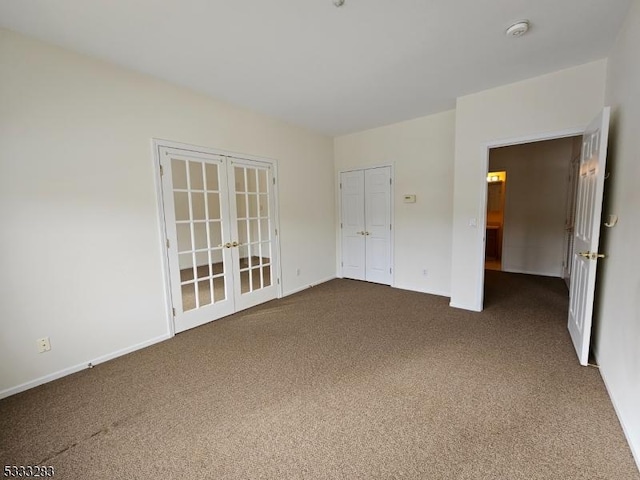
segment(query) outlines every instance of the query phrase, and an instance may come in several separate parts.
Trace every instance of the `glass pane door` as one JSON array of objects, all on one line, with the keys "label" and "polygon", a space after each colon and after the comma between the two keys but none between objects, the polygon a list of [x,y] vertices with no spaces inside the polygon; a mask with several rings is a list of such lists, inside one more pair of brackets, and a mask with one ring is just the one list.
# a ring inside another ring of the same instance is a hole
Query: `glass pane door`
[{"label": "glass pane door", "polygon": [[169,258],[176,331],[180,331],[197,326],[233,312],[231,254],[226,166],[224,157],[204,154],[192,154],[162,148],[161,153],[161,164],[163,168],[163,198],[165,202],[165,218],[169,243]]},{"label": "glass pane door", "polygon": [[234,238],[238,248],[233,248],[234,276],[240,280],[235,283],[237,311],[277,297],[274,269],[275,239],[272,166],[258,162],[232,160],[230,166],[232,173],[230,180],[230,190],[234,192],[232,200],[235,214],[235,232]]}]

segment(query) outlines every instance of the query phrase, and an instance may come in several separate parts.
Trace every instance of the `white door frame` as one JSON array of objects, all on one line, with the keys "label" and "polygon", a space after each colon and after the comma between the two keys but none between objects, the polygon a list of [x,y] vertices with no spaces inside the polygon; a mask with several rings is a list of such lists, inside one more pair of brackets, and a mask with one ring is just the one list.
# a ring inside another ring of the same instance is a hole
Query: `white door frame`
[{"label": "white door frame", "polygon": [[159,240],[160,245],[162,273],[164,286],[165,308],[167,331],[170,337],[175,336],[175,324],[174,326],[168,251],[166,237],[166,226],[164,212],[164,204],[162,194],[162,178],[160,166],[160,147],[164,147],[230,157],[238,159],[251,160],[271,164],[273,169],[273,177],[276,181],[273,186],[275,208],[274,219],[278,233],[275,238],[275,247],[277,254],[275,269],[277,285],[277,299],[282,297],[281,245],[280,238],[278,179],[278,165],[277,160],[273,159],[218,149],[162,139],[152,138],[151,144],[154,178],[155,182]]},{"label": "white door frame", "polygon": [[491,149],[503,147],[564,138],[582,135],[586,129],[582,128],[571,128],[568,129],[497,140],[488,142],[483,147],[483,164],[482,168],[483,176],[477,180],[481,183],[481,197],[479,200],[480,209],[478,213],[479,220],[476,225],[480,232],[477,237],[476,248],[480,253],[477,268],[480,273],[480,281],[478,287],[479,311],[483,311],[484,305],[485,262],[487,207],[487,175],[489,171],[489,161]]},{"label": "white door frame", "polygon": [[390,220],[392,225],[390,239],[390,264],[392,269],[391,276],[391,287],[395,287],[395,280],[396,270],[394,258],[395,230],[395,206],[394,195],[395,183],[394,162],[389,163],[363,166],[341,169],[336,173],[337,211],[337,236],[336,234],[337,252],[337,278],[344,278],[341,264],[342,260],[342,244],[340,223],[342,219],[342,198],[340,186],[342,172],[343,173],[378,168],[389,167],[391,180],[390,191]]}]

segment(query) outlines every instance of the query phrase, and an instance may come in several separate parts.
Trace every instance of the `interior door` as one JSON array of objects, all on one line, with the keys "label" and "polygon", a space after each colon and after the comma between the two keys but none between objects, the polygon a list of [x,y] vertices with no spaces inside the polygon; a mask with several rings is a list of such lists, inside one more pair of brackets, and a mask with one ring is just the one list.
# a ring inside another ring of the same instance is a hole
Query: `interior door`
[{"label": "interior door", "polygon": [[598,250],[606,163],[610,110],[607,106],[603,111],[588,127],[583,137],[581,157],[579,171],[574,234],[574,249],[571,284],[568,327],[581,365],[587,365],[589,353],[597,263],[599,256]]},{"label": "interior door", "polygon": [[390,285],[391,279],[390,246],[391,240],[391,204],[390,199],[391,175],[390,166],[365,170],[365,250],[366,266],[365,277],[367,281]]},{"label": "interior door", "polygon": [[162,188],[167,239],[169,268],[175,328],[176,333],[189,329],[234,312],[233,290],[233,275],[231,267],[232,251],[230,247],[231,237],[228,202],[226,161],[224,157],[163,147],[159,147],[162,176]]},{"label": "interior door", "polygon": [[277,258],[275,216],[274,178],[271,164],[256,161],[232,159],[230,162],[229,189],[233,192],[230,198],[232,215],[232,262],[235,281],[234,286],[234,293],[237,311],[277,298],[276,270]]},{"label": "interior door", "polygon": [[[582,141],[580,141],[580,145],[572,154],[572,158],[569,170],[568,186],[567,193],[565,231],[565,236],[563,260],[563,277],[567,286],[570,288],[572,262],[573,264],[575,216],[577,191],[581,156]],[[576,149],[574,142],[574,151]]]},{"label": "interior door", "polygon": [[364,199],[365,179],[364,170],[341,172],[341,217],[342,273],[343,277],[359,280],[365,280],[366,276],[365,253],[365,208]]}]

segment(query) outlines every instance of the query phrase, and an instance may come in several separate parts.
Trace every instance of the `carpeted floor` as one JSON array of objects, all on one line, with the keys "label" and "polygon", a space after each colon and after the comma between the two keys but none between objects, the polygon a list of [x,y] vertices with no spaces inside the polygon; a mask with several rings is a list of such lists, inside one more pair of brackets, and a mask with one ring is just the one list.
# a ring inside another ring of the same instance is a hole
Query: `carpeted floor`
[{"label": "carpeted floor", "polygon": [[336,280],[180,334],[173,339],[0,401],[0,463],[54,465],[59,479],[498,479],[640,479],[597,368],[579,367],[566,327],[567,295],[563,280],[487,271],[486,310],[480,314],[449,308],[448,299],[355,281]]}]

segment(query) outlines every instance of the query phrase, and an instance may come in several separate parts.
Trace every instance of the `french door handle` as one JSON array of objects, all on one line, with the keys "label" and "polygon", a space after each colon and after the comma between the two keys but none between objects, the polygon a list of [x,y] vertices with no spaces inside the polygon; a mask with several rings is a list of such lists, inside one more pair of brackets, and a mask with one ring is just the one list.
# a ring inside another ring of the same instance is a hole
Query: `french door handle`
[{"label": "french door handle", "polygon": [[224,244],[220,244],[219,243],[218,248],[231,248],[232,244],[228,242]]},{"label": "french door handle", "polygon": [[367,231],[363,233],[368,236],[369,234],[370,236],[370,232]]},{"label": "french door handle", "polygon": [[236,241],[235,241],[229,245],[232,247],[238,247],[240,244]]},{"label": "french door handle", "polygon": [[591,252],[587,251],[588,252],[580,252],[578,255],[585,258],[593,260],[595,260],[599,258],[605,258],[605,254],[599,254],[595,252]]},{"label": "french door handle", "polygon": [[365,232],[363,231],[359,231],[357,232],[356,233],[356,234],[361,235],[365,235]]}]

